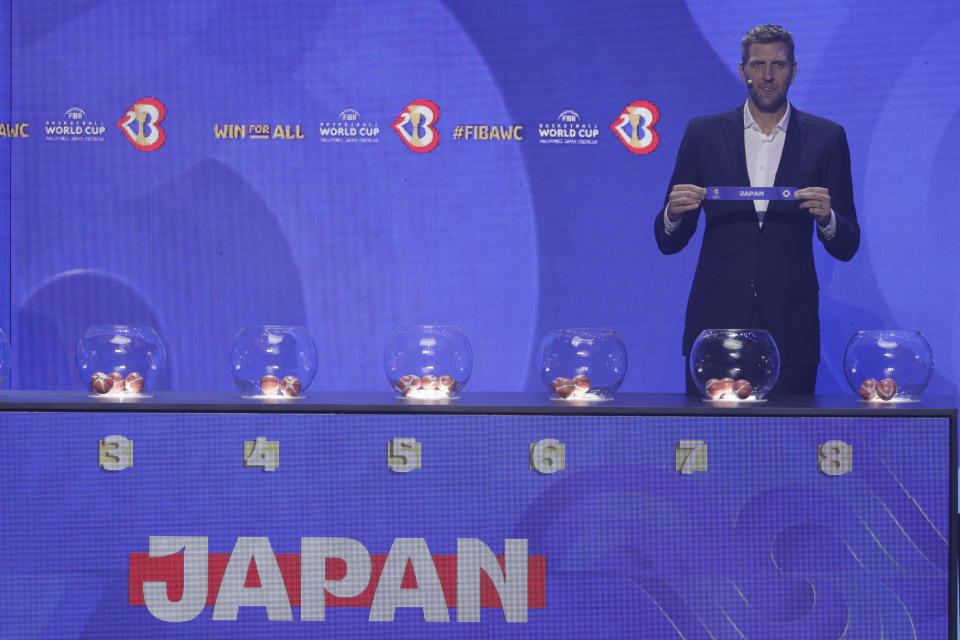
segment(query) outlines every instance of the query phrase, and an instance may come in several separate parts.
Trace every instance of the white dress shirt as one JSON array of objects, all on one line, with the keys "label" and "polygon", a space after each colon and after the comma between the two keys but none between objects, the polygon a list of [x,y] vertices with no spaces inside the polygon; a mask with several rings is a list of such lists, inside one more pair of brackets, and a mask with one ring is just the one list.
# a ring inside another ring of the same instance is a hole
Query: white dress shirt
[{"label": "white dress shirt", "polygon": [[[743,110],[745,155],[751,187],[772,187],[774,182],[781,158],[787,130],[791,108],[789,102],[782,118],[773,128],[769,135],[765,134],[750,113],[749,104],[745,104]],[[766,200],[753,200],[758,219],[758,224],[762,227],[765,214],[770,202]]]},{"label": "white dress shirt", "polygon": [[[773,187],[784,145],[792,107],[787,102],[787,108],[782,118],[774,127],[769,135],[763,132],[750,113],[749,103],[745,103],[743,110],[744,141],[747,169],[751,187]],[[819,232],[827,241],[835,236],[837,225],[834,211],[831,209],[829,222],[825,228],[816,225]],[[766,200],[753,200],[758,219],[758,225],[762,227],[765,214],[770,202]],[[681,219],[671,221],[665,206],[664,212],[665,232],[670,235],[679,225]],[[805,185],[795,185],[800,188]]]}]

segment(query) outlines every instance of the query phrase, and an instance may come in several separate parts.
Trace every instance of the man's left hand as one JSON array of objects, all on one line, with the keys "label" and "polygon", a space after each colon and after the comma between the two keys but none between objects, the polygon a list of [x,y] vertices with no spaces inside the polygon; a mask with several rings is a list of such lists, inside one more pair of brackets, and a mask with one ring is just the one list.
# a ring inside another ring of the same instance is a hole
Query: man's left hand
[{"label": "man's left hand", "polygon": [[830,220],[831,201],[828,189],[823,187],[805,187],[807,188],[798,189],[794,194],[795,199],[803,201],[798,205],[802,208],[809,209],[810,213],[816,218],[817,222],[820,226],[826,226]]}]

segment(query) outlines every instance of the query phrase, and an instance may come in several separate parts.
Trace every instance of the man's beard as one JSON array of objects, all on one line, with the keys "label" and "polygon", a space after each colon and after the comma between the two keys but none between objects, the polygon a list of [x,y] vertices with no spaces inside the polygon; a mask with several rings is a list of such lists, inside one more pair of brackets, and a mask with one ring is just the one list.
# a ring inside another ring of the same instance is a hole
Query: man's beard
[{"label": "man's beard", "polygon": [[756,108],[761,111],[767,113],[774,113],[781,109],[787,102],[787,90],[790,84],[787,84],[782,91],[775,94],[773,101],[768,103],[764,101],[759,86],[750,86],[749,93],[751,100]]}]

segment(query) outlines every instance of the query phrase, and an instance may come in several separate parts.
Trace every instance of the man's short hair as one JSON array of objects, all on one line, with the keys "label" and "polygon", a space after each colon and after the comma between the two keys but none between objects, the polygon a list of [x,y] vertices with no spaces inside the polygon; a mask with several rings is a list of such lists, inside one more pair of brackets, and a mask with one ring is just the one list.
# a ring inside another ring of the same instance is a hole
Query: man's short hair
[{"label": "man's short hair", "polygon": [[742,38],[742,64],[746,65],[749,55],[749,49],[752,44],[763,44],[775,42],[783,42],[787,48],[788,61],[792,64],[794,61],[794,43],[791,33],[779,25],[765,24],[753,28]]}]

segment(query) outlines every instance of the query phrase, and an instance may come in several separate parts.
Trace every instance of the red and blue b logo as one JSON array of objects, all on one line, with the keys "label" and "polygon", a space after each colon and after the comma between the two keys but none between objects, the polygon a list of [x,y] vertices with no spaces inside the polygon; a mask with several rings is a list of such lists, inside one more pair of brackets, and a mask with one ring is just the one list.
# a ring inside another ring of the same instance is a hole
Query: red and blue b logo
[{"label": "red and blue b logo", "polygon": [[154,98],[142,98],[131,105],[117,125],[124,133],[132,144],[141,151],[153,151],[162,146],[165,140],[165,132],[159,124],[165,117],[165,108],[162,102]]}]

